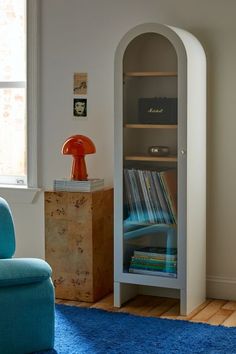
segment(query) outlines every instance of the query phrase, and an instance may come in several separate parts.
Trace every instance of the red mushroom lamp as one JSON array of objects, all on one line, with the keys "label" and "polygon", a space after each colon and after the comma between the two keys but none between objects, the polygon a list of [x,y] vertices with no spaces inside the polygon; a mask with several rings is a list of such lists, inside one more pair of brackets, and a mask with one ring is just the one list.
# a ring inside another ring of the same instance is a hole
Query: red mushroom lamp
[{"label": "red mushroom lamp", "polygon": [[74,180],[87,180],[88,174],[87,176],[87,172],[85,160],[85,155],[90,154],[96,153],[96,149],[94,143],[88,137],[81,135],[75,135],[68,138],[63,145],[62,149],[62,153],[66,155],[72,155],[73,159],[71,174],[71,179]]}]

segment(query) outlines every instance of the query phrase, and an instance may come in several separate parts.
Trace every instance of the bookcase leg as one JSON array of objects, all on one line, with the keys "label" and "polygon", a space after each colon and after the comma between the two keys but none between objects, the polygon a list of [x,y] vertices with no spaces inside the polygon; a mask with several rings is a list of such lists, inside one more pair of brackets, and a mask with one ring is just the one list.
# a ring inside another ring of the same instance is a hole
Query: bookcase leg
[{"label": "bookcase leg", "polygon": [[121,305],[121,300],[120,287],[120,283],[116,282],[114,282],[114,307],[120,307]]},{"label": "bookcase leg", "polygon": [[192,296],[189,296],[190,291],[183,289],[181,289],[180,292],[180,309],[181,315],[188,315],[195,309],[199,306],[204,303],[205,299],[205,291],[204,294],[192,294]]},{"label": "bookcase leg", "polygon": [[119,283],[121,282],[114,282],[114,307],[121,307],[123,303],[134,297],[138,294],[138,285]]},{"label": "bookcase leg", "polygon": [[187,311],[187,305],[186,290],[184,289],[180,289],[180,315],[185,316],[188,314]]}]

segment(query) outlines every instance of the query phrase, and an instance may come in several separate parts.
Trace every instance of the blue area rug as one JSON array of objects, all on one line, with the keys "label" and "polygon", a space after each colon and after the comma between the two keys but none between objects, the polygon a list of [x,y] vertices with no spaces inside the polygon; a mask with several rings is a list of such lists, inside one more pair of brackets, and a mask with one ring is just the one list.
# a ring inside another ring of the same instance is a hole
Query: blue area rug
[{"label": "blue area rug", "polygon": [[56,327],[55,350],[44,352],[40,352],[40,354],[134,354],[170,354],[174,353],[185,354],[199,353],[206,354],[236,354],[236,328],[228,328],[221,326],[212,326],[205,324],[193,323],[185,321],[143,317],[120,313],[114,313],[101,310],[73,307],[62,305],[56,305]]}]

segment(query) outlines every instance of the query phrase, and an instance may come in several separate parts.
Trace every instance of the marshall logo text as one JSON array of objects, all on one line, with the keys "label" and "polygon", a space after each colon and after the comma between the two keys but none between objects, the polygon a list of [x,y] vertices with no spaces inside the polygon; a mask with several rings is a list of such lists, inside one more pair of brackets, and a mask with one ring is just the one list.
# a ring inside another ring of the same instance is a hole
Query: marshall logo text
[{"label": "marshall logo text", "polygon": [[163,107],[162,109],[154,108],[150,108],[146,111],[149,113],[163,113],[164,111]]}]

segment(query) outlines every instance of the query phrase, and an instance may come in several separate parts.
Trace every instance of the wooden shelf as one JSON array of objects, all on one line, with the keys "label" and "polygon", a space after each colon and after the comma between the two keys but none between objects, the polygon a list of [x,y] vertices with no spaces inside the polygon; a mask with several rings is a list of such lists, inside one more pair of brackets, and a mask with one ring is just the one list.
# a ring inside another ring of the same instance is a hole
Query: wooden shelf
[{"label": "wooden shelf", "polygon": [[156,124],[125,124],[124,126],[125,128],[140,129],[171,129],[177,129],[177,125],[172,125]]},{"label": "wooden shelf", "polygon": [[123,74],[127,77],[177,77],[177,72],[158,72],[152,71],[154,72],[127,72]]},{"label": "wooden shelf", "polygon": [[124,157],[126,161],[153,161],[170,162],[177,162],[177,156],[172,155],[166,156],[157,156],[139,155],[134,155],[130,156],[126,156]]}]

